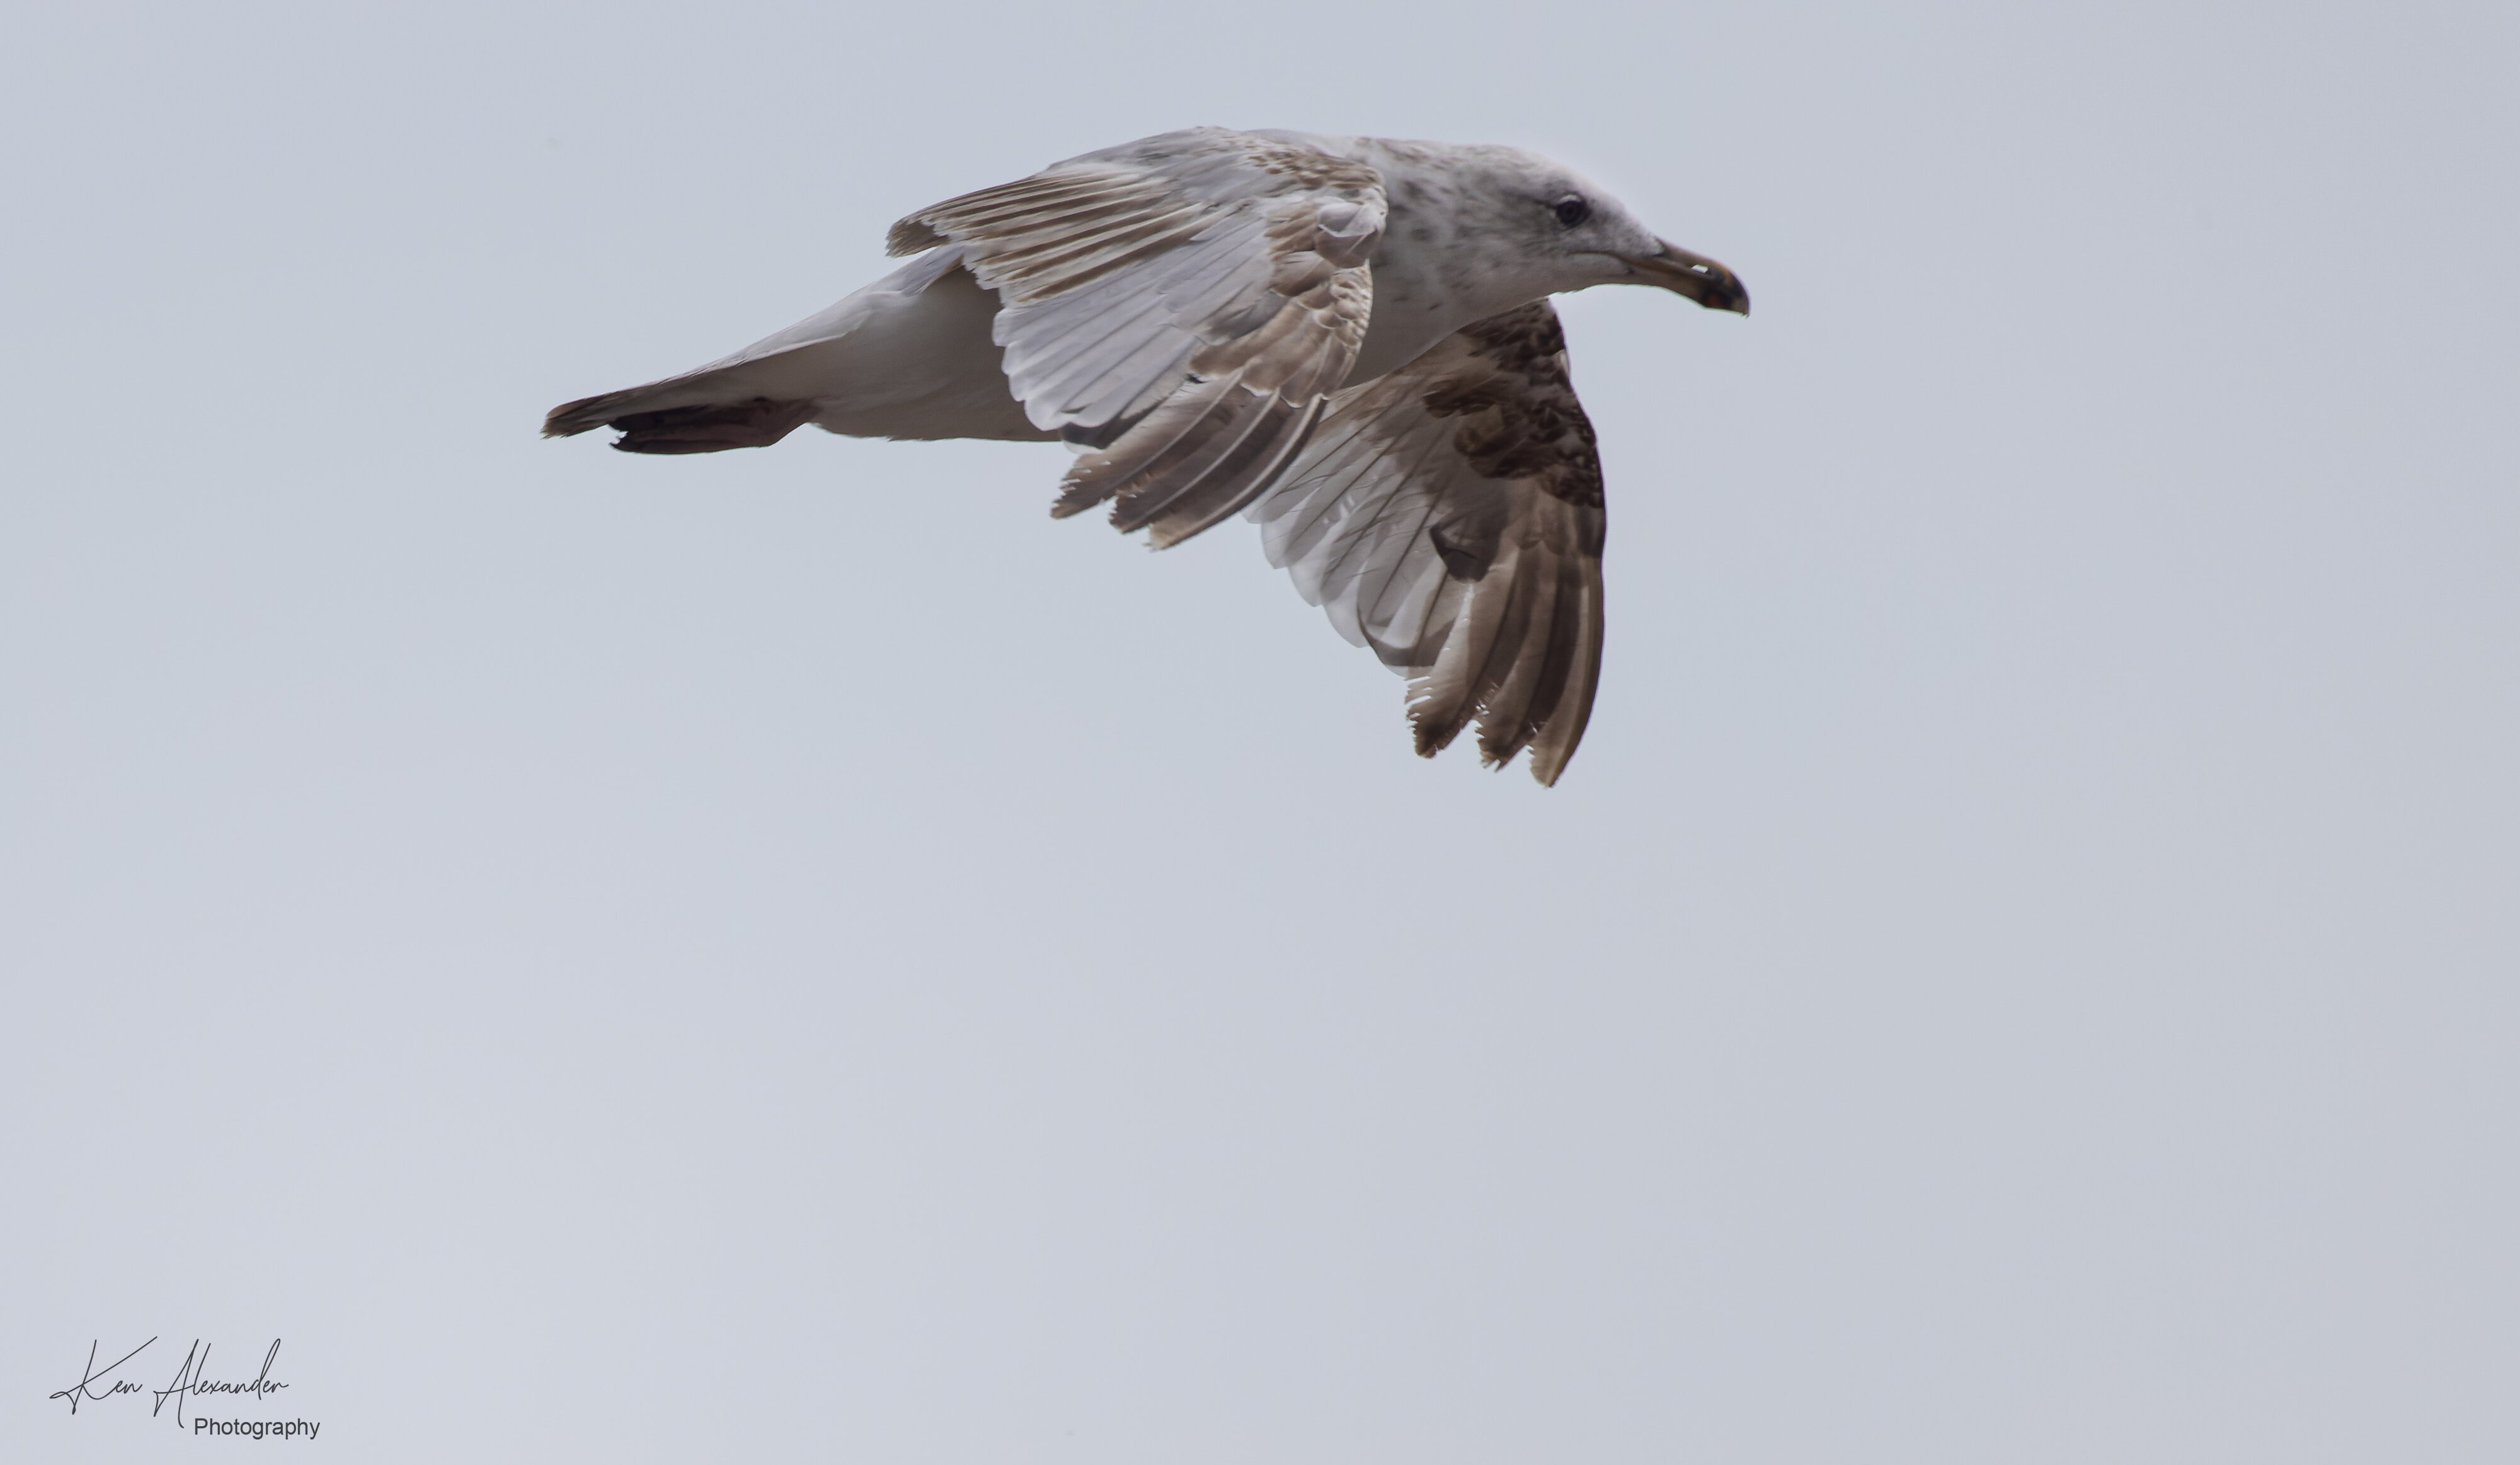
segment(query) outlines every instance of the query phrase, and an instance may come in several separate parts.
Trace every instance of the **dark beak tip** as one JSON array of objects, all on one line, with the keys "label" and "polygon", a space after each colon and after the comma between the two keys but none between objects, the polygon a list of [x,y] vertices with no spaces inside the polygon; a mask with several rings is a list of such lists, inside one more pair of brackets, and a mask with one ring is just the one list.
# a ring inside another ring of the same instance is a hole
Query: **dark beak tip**
[{"label": "dark beak tip", "polygon": [[1746,317],[1750,314],[1751,303],[1747,290],[1732,281],[1711,285],[1699,291],[1682,291],[1704,309],[1736,314]]}]

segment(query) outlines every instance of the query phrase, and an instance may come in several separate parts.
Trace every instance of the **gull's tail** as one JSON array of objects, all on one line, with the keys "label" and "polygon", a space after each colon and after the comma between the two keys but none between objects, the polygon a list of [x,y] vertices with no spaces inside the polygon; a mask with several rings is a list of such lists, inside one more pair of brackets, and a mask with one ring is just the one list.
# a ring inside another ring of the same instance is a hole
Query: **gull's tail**
[{"label": "gull's tail", "polygon": [[[702,372],[661,382],[586,398],[553,409],[542,427],[545,436],[571,436],[604,425],[622,431],[612,446],[625,452],[680,454],[772,445],[817,415],[819,405],[812,400],[779,401],[761,395],[731,402],[688,402],[694,391],[708,391],[707,377],[733,376],[733,372]],[[672,400],[683,405],[650,406]]]},{"label": "gull's tail", "polygon": [[572,401],[551,411],[542,427],[546,436],[570,436],[608,425],[622,432],[613,447],[635,453],[689,454],[772,445],[809,421],[840,434],[920,439],[969,437],[1040,440],[1054,435],[1032,425],[1012,396],[990,330],[999,301],[959,266],[959,248],[940,248],[807,320],[704,368],[651,383]]}]

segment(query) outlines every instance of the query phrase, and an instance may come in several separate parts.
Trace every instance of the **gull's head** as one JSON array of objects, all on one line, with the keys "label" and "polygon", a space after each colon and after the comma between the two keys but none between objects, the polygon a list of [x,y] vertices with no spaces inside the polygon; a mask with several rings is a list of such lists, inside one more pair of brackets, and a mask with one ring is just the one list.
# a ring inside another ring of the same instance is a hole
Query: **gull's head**
[{"label": "gull's head", "polygon": [[1458,166],[1484,232],[1518,257],[1503,268],[1536,289],[1533,295],[1567,291],[1603,284],[1649,285],[1669,289],[1710,309],[1749,314],[1749,296],[1739,278],[1725,265],[1657,237],[1603,189],[1552,160],[1520,149],[1480,148]]}]

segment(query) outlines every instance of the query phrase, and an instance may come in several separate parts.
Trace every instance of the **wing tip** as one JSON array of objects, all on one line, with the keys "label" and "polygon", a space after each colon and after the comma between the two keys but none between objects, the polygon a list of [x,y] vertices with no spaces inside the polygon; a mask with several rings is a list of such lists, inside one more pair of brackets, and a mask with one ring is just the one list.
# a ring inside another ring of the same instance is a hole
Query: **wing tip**
[{"label": "wing tip", "polygon": [[928,224],[923,215],[914,215],[894,223],[886,234],[886,251],[889,256],[900,257],[914,254],[950,243],[948,239]]},{"label": "wing tip", "polygon": [[558,406],[548,412],[541,427],[541,436],[548,438],[574,436],[606,424],[610,415],[609,409],[624,393],[615,392],[578,399]]}]

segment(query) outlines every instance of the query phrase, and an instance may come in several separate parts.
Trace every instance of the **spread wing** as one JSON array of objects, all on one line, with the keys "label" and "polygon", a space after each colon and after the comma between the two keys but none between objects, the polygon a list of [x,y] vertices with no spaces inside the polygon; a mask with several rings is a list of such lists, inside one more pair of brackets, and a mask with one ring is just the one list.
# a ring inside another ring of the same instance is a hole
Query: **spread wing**
[{"label": "spread wing", "polygon": [[1113,522],[1124,531],[1147,527],[1155,546],[1174,544],[1244,507],[1293,457],[1355,358],[1371,310],[1370,260],[1386,212],[1380,177],[1372,167],[1292,142],[1218,128],[1174,132],[1059,163],[1027,179],[953,199],[903,219],[889,239],[896,255],[953,243],[966,267],[1002,301],[993,329],[1011,387],[1034,425],[1089,450],[1072,466],[1054,512],[1063,517],[1114,498]]},{"label": "spread wing", "polygon": [[1552,784],[1577,747],[1591,711],[1601,656],[1604,503],[1594,431],[1572,389],[1557,316],[1545,300],[1473,323],[1406,367],[1333,395],[1322,423],[1275,486],[1250,507],[1272,563],[1288,569],[1306,600],[1323,606],[1339,632],[1410,678],[1410,711],[1419,754],[1432,757],[1475,719],[1483,762],[1500,766],[1527,746],[1535,778]]}]

